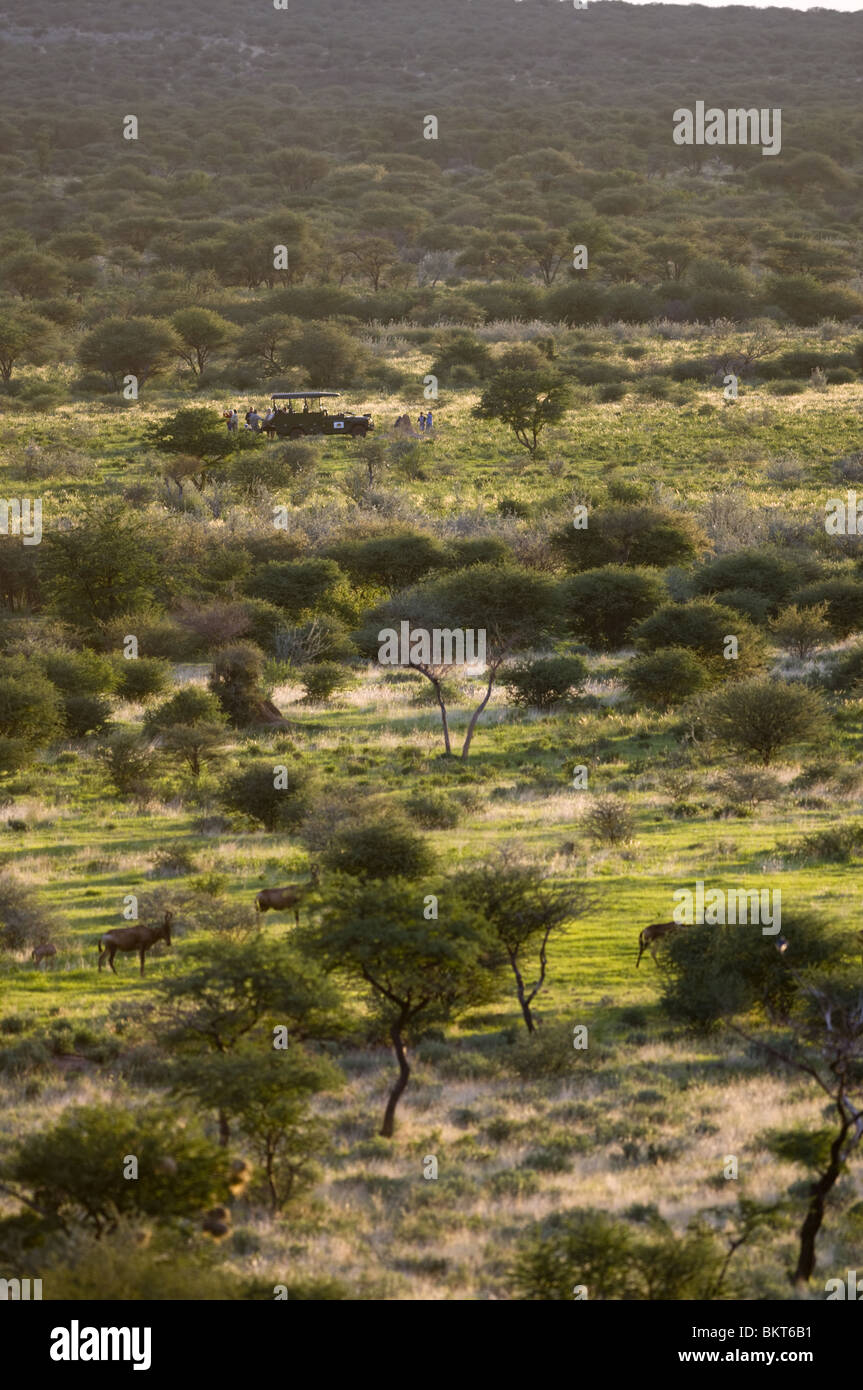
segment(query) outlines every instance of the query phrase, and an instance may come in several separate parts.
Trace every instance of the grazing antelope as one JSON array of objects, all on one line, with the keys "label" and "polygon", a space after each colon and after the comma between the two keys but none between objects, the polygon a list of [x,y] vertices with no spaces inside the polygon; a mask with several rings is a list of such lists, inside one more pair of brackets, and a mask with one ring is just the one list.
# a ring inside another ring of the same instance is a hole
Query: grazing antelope
[{"label": "grazing antelope", "polygon": [[103,934],[98,943],[100,950],[98,965],[101,972],[104,960],[107,956],[109,966],[115,974],[114,959],[117,951],[138,951],[140,958],[140,972],[143,977],[146,951],[162,938],[171,947],[171,923],[173,919],[173,912],[166,910],[162,924],[156,927],[137,926],[112,930]]},{"label": "grazing antelope", "polygon": [[667,922],[648,925],[639,933],[639,952],[636,964],[637,969],[645,951],[649,949],[654,961],[657,961],[656,949],[657,943],[667,935],[679,929],[681,924],[674,922]]},{"label": "grazing antelope", "polygon": [[38,966],[43,959],[55,958],[57,954],[56,946],[52,943],[45,943],[35,947],[30,957]]},{"label": "grazing antelope", "polygon": [[310,883],[289,885],[285,887],[261,890],[256,896],[256,910],[260,913],[270,910],[280,910],[293,909],[297,927],[299,923],[299,905],[303,898],[314,888],[318,888],[320,877],[317,866],[312,866],[310,873]]}]

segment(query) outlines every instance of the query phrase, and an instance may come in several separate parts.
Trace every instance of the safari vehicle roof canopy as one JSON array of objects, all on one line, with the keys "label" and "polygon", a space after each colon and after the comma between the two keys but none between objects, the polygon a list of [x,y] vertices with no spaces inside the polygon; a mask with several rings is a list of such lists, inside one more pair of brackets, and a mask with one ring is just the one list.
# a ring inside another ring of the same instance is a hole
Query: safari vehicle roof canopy
[{"label": "safari vehicle roof canopy", "polygon": [[272,393],[271,399],[275,400],[312,399],[318,399],[326,397],[338,397],[342,393],[331,391],[301,391],[299,392],[282,392]]}]

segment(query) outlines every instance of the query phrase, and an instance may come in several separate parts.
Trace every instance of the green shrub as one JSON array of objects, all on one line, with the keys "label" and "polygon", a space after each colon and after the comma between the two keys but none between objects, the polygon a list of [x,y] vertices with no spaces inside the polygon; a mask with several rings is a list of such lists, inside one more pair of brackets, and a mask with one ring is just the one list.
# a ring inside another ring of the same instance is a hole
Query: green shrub
[{"label": "green shrub", "polygon": [[322,661],[311,665],[304,666],[299,673],[305,692],[305,699],[309,702],[326,702],[335,692],[351,688],[357,684],[357,678],[348,668],[336,662]]},{"label": "green shrub", "polygon": [[630,567],[653,566],[663,568],[672,564],[686,564],[707,548],[707,539],[693,520],[685,514],[653,506],[642,505],[631,507],[598,508],[590,511],[588,528],[580,529],[570,526],[552,536],[552,540],[568,567],[575,571],[592,570],[610,563]]},{"label": "green shrub", "polygon": [[588,668],[583,659],[577,656],[560,656],[543,658],[511,667],[503,673],[503,681],[512,704],[548,710],[581,687],[587,678]]},{"label": "green shrub", "polygon": [[809,570],[808,578],[816,578],[817,566],[810,560],[806,561],[777,552],[763,549],[744,548],[718,557],[702,565],[693,575],[693,586],[696,593],[706,595],[721,595],[720,602],[725,603],[724,591],[752,590],[768,599],[772,613],[800,583],[801,565]]},{"label": "green shrub", "polygon": [[431,872],[435,863],[435,856],[428,844],[409,827],[390,821],[386,823],[370,823],[342,828],[337,831],[323,855],[323,863],[330,870],[344,873],[355,877],[382,880],[394,877],[421,878]]},{"label": "green shrub", "polygon": [[449,557],[446,548],[434,538],[419,533],[400,532],[364,539],[343,541],[329,547],[328,554],[357,584],[372,584],[391,589],[399,589],[414,583],[431,572],[448,567]]},{"label": "green shrub", "polygon": [[827,604],[826,620],[834,634],[841,639],[863,629],[863,583],[851,578],[834,578],[814,582],[793,592],[790,601],[799,608],[816,607],[823,603]]},{"label": "green shrub", "polygon": [[227,779],[222,788],[219,799],[221,804],[229,810],[246,815],[271,831],[296,828],[307,815],[311,785],[308,772],[303,767],[292,767],[288,770],[285,787],[276,786],[280,776],[275,770],[274,761],[257,761]]},{"label": "green shrub", "polygon": [[298,618],[307,612],[328,605],[345,577],[336,562],[331,559],[317,557],[303,560],[285,562],[271,561],[259,568],[249,583],[249,593],[274,605],[290,618]]},{"label": "green shrub", "polygon": [[31,949],[36,945],[48,940],[57,926],[56,917],[45,908],[34,891],[8,872],[1,872],[0,877],[0,948],[13,951]]},{"label": "green shrub", "polygon": [[109,700],[99,695],[78,694],[65,696],[63,702],[66,733],[73,738],[83,738],[90,734],[101,733],[109,723],[113,709]]},{"label": "green shrub", "polygon": [[[690,649],[715,674],[738,676],[760,668],[765,661],[766,645],[760,633],[740,614],[712,600],[699,599],[684,603],[664,605],[635,628],[636,645],[643,651],[652,652],[673,647]],[[726,636],[735,636],[738,640],[738,657],[727,661],[724,656]]]},{"label": "green shrub", "polygon": [[134,702],[144,702],[161,694],[169,687],[171,676],[171,664],[160,658],[140,658],[133,660],[123,660],[118,664],[119,678],[117,693],[123,699]]},{"label": "green shrub", "polygon": [[[156,1106],[130,1111],[112,1104],[68,1108],[58,1120],[21,1139],[10,1166],[12,1177],[26,1189],[39,1192],[42,1209],[76,1216],[98,1232],[110,1227],[118,1215],[138,1213],[164,1219],[193,1216],[217,1200],[227,1198],[231,1175],[228,1154],[177,1118],[175,1113]],[[132,1182],[124,1177],[123,1154],[138,1158],[138,1179]]]},{"label": "green shrub", "polygon": [[96,755],[117,792],[124,795],[147,791],[147,779],[154,773],[156,765],[156,752],[152,745],[134,729],[122,728],[111,732],[97,750]]},{"label": "green shrub", "polygon": [[725,1016],[745,1013],[755,1008],[765,1011],[770,1018],[785,1018],[799,988],[799,972],[837,962],[843,958],[847,943],[830,923],[809,913],[783,911],[781,929],[790,944],[791,962],[775,949],[776,936],[764,935],[758,924],[693,925],[668,937],[662,961],[662,1006],[672,1019],[703,1030],[711,1029]]},{"label": "green shrub", "polygon": [[617,797],[607,795],[595,797],[584,820],[585,827],[589,835],[600,844],[613,846],[630,843],[634,833],[634,822],[631,810],[625,801]]},{"label": "green shrub", "polygon": [[462,815],[462,808],[454,797],[442,791],[431,790],[427,791],[417,790],[406,799],[405,808],[410,818],[423,829],[453,829],[458,825]]},{"label": "green shrub", "polygon": [[59,650],[46,652],[39,657],[39,664],[48,678],[64,695],[73,696],[102,694],[113,692],[118,682],[118,676],[114,665],[110,658],[86,649],[79,651],[69,651]]},{"label": "green shrub", "polygon": [[707,685],[710,679],[707,668],[692,651],[682,647],[665,647],[636,658],[625,666],[623,678],[625,686],[635,701],[660,709],[666,709],[682,703]]},{"label": "green shrub", "polygon": [[763,594],[757,592],[753,589],[740,588],[722,590],[721,595],[722,606],[742,615],[756,626],[765,622],[770,611],[770,600]]},{"label": "green shrub", "polygon": [[225,717],[216,694],[192,683],[182,687],[170,698],[154,709],[147,712],[144,726],[149,730],[161,732],[179,725],[191,726],[203,723],[225,723]]},{"label": "green shrub", "polygon": [[702,713],[705,723],[712,733],[730,746],[750,755],[757,756],[767,766],[785,746],[809,743],[822,736],[830,726],[823,698],[818,692],[799,684],[764,678],[733,681],[706,698]]},{"label": "green shrub", "polygon": [[612,403],[620,400],[624,398],[628,392],[629,388],[628,384],[621,382],[605,382],[597,385],[597,398],[600,403]]},{"label": "green shrub", "polygon": [[562,582],[560,589],[562,610],[568,630],[573,636],[586,642],[592,649],[613,650],[622,646],[634,625],[654,612],[668,596],[661,576],[654,571],[637,569],[621,565],[608,565],[597,569],[588,570]]},{"label": "green shrub", "polygon": [[799,843],[791,852],[791,856],[801,861],[815,863],[847,863],[860,855],[863,850],[863,823],[850,823],[842,826],[833,826],[812,832],[804,836]]},{"label": "green shrub", "polygon": [[517,1299],[532,1301],[572,1301],[575,1286],[585,1286],[589,1300],[673,1301],[711,1298],[723,1271],[724,1249],[714,1232],[695,1222],[679,1237],[661,1217],[655,1217],[646,1225],[636,1229],[604,1212],[586,1208],[557,1213],[534,1225],[523,1240],[509,1271],[510,1285]]},{"label": "green shrub", "polygon": [[[166,1232],[159,1231],[151,1243],[143,1244],[135,1224],[123,1220],[115,1233],[89,1239],[83,1232],[77,1232],[73,1247],[53,1262],[43,1262],[45,1285],[52,1299],[64,1302],[120,1301],[133,1303],[155,1301],[189,1301],[206,1303],[246,1299],[246,1286],[228,1271],[215,1265],[216,1251],[209,1251],[199,1241],[193,1250],[187,1250]],[[134,1188],[137,1183],[126,1182],[127,1188]],[[271,1285],[267,1296],[273,1297]]]},{"label": "green shrub", "polygon": [[536,1173],[522,1169],[509,1169],[493,1174],[486,1184],[486,1189],[491,1197],[505,1201],[519,1201],[535,1195],[541,1190],[542,1184]]},{"label": "green shrub", "polygon": [[834,661],[826,678],[828,688],[844,694],[853,694],[858,697],[863,690],[863,642],[847,649]]}]

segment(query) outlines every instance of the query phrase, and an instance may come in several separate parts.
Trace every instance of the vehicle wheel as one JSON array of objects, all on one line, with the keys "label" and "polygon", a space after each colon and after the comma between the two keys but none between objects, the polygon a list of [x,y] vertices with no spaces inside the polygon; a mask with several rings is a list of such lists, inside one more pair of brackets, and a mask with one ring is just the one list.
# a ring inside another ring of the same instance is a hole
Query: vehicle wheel
[{"label": "vehicle wheel", "polygon": [[367,431],[363,426],[357,424],[352,426],[349,432],[352,437],[356,438],[360,437],[365,438]]},{"label": "vehicle wheel", "polygon": [[305,437],[305,431],[300,427],[294,427],[288,431],[287,437],[293,440],[300,439]]}]

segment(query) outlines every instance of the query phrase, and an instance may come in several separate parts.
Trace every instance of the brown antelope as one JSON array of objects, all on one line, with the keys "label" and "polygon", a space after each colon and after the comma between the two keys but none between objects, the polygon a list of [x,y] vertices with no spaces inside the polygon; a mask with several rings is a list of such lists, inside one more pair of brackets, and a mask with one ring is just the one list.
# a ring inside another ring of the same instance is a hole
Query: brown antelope
[{"label": "brown antelope", "polygon": [[114,958],[117,951],[138,951],[140,958],[140,972],[143,977],[146,951],[162,938],[171,947],[171,923],[173,919],[173,913],[166,909],[162,924],[156,927],[136,926],[111,930],[102,935],[98,944],[100,951],[98,966],[101,971],[105,957],[115,975]]},{"label": "brown antelope", "polygon": [[637,969],[644,952],[649,949],[654,961],[657,961],[656,949],[657,943],[669,934],[679,929],[681,925],[675,922],[666,922],[648,925],[639,933],[639,952],[636,964]]},{"label": "brown antelope", "polygon": [[52,943],[45,943],[35,947],[30,957],[38,966],[43,959],[55,958],[57,954],[56,946]]},{"label": "brown antelope", "polygon": [[312,866],[310,873],[310,883],[289,885],[285,887],[261,890],[256,896],[256,910],[260,913],[270,910],[282,910],[293,909],[297,927],[299,923],[299,905],[305,896],[314,888],[318,888],[320,877],[317,866]]}]

